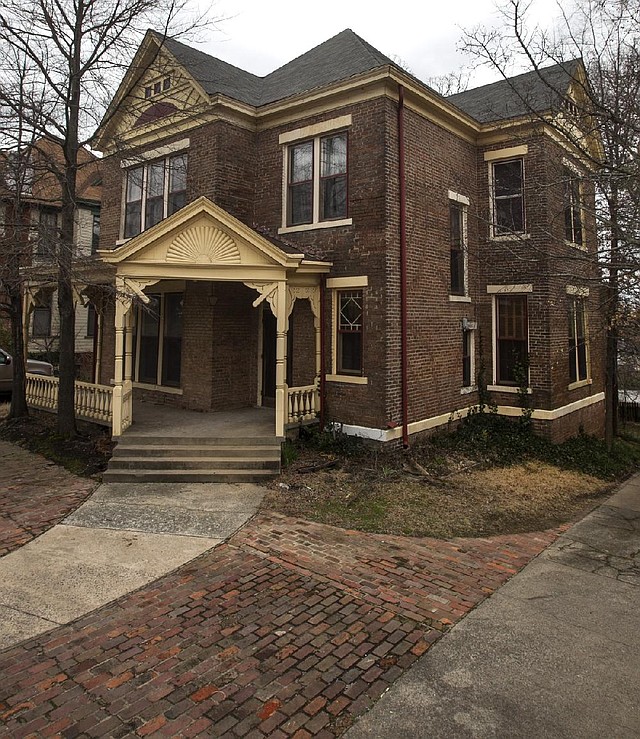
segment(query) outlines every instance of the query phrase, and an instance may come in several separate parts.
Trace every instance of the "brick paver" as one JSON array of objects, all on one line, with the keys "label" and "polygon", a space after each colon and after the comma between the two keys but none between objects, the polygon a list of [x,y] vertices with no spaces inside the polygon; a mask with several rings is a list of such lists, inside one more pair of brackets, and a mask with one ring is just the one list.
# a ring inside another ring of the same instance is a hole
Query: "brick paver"
[{"label": "brick paver", "polygon": [[0,557],[28,542],[62,520],[85,500],[96,487],[97,481],[75,476],[41,456],[30,452],[8,442],[0,441]]},{"label": "brick paver", "polygon": [[382,536],[343,530],[271,514],[260,514],[226,543],[146,587],[79,620],[0,653],[0,719],[6,736],[122,736],[323,737],[338,736],[456,621],[487,596],[555,539],[560,530],[524,535],[449,541]]}]

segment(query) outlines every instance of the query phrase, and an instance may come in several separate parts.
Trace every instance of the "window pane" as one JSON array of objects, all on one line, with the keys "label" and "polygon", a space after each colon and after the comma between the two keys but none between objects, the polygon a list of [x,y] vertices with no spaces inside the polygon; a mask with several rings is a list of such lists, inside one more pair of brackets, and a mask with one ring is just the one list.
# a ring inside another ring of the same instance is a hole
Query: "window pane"
[{"label": "window pane", "polygon": [[321,176],[323,177],[346,173],[347,169],[347,134],[344,133],[321,139]]},{"label": "window pane", "polygon": [[127,176],[127,203],[142,200],[142,188],[143,168],[139,167],[128,171]]},{"label": "window pane", "polygon": [[347,217],[347,181],[345,176],[338,177],[322,180],[321,195],[321,220],[328,220]]},{"label": "window pane", "polygon": [[160,300],[159,295],[150,296],[150,302],[141,309],[140,316],[139,343],[140,347],[138,380],[144,383],[157,384],[159,337],[159,322]]},{"label": "window pane", "polygon": [[95,332],[96,316],[95,306],[93,304],[89,303],[87,307],[87,318],[86,337],[90,338],[94,337]]},{"label": "window pane", "polygon": [[460,295],[465,295],[464,247],[463,240],[463,216],[464,212],[461,206],[457,203],[450,203],[450,239],[451,243],[450,264],[450,290],[451,294]]},{"label": "window pane", "polygon": [[495,207],[496,233],[501,234],[524,231],[524,222],[523,201],[521,196],[496,200]]},{"label": "window pane", "polygon": [[522,160],[508,161],[510,162],[494,163],[494,192],[496,197],[513,195],[522,193]]},{"label": "window pane", "polygon": [[362,374],[362,319],[363,293],[359,290],[339,292],[338,297],[339,310],[338,323],[338,341],[337,354],[338,372],[348,374]]},{"label": "window pane", "polygon": [[124,237],[127,238],[132,237],[140,233],[141,227],[141,218],[142,206],[141,201],[133,203],[127,203],[125,214],[125,226]]},{"label": "window pane", "polygon": [[306,142],[306,143],[295,146],[290,149],[290,183],[309,181],[313,178],[313,142]]},{"label": "window pane", "polygon": [[94,253],[96,252],[99,246],[100,226],[100,212],[94,212],[92,218],[92,239],[91,252]]},{"label": "window pane", "polygon": [[163,195],[164,189],[164,161],[154,163],[148,166],[147,175],[147,197],[151,198]]},{"label": "window pane", "polygon": [[179,386],[181,374],[181,355],[183,312],[183,294],[169,293],[165,295],[163,345],[163,362],[162,385]]},{"label": "window pane", "polygon": [[462,383],[463,387],[469,387],[472,385],[471,370],[471,331],[463,331],[462,336],[463,340],[462,355]]},{"label": "window pane", "polygon": [[164,199],[162,195],[158,197],[147,197],[145,209],[145,227],[149,228],[161,221],[163,219]]},{"label": "window pane", "polygon": [[51,333],[51,308],[47,306],[41,306],[34,309],[33,317],[32,336],[35,338],[43,338],[50,337]]},{"label": "window pane", "polygon": [[339,338],[338,363],[338,372],[342,374],[362,374],[362,333],[340,333]]},{"label": "window pane", "polygon": [[312,192],[312,183],[308,182],[291,186],[289,190],[290,196],[290,206],[289,210],[290,216],[289,225],[294,225],[312,222],[313,207]]},{"label": "window pane", "polygon": [[528,366],[528,337],[527,314],[527,300],[525,296],[512,296],[497,298],[498,323],[497,330],[498,336],[497,357],[498,361],[497,372],[497,382],[505,384],[516,384],[521,380],[520,373]]},{"label": "window pane", "polygon": [[187,164],[187,155],[183,154],[172,158],[170,161],[170,176],[169,189],[170,193],[186,190]]}]

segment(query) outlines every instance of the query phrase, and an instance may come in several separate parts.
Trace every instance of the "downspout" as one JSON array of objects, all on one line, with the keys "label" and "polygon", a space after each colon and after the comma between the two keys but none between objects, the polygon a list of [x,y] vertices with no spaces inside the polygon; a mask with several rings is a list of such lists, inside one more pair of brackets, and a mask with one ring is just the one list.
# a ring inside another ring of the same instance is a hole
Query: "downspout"
[{"label": "downspout", "polygon": [[400,235],[400,309],[401,331],[401,395],[402,417],[402,440],[404,449],[409,447],[408,432],[408,368],[407,313],[407,250],[406,227],[406,199],[405,166],[404,121],[404,87],[399,84],[398,89],[399,94],[398,111],[398,159],[399,163]]},{"label": "downspout", "polygon": [[325,427],[325,413],[326,391],[326,378],[325,355],[326,350],[325,327],[325,308],[326,276],[322,274],[320,286],[320,306],[319,315],[320,327],[320,373],[319,382],[320,404],[320,410],[319,419],[321,432]]}]

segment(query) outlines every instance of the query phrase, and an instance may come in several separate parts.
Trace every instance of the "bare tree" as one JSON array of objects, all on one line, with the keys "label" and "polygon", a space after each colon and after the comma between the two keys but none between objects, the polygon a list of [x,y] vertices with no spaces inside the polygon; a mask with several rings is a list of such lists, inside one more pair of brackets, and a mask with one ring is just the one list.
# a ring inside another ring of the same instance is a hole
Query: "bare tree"
[{"label": "bare tree", "polygon": [[[6,0],[0,13],[0,51],[5,61],[0,70],[0,104],[5,124],[2,136],[16,140],[18,130],[28,132],[33,142],[41,140],[55,142],[64,153],[61,161],[50,158],[46,165],[57,180],[60,191],[61,218],[58,237],[57,270],[58,311],[60,319],[59,363],[58,432],[65,436],[75,435],[74,391],[75,373],[75,317],[73,291],[73,243],[80,150],[89,143],[94,128],[102,119],[119,77],[130,61],[147,27],[153,26],[161,36],[183,34],[190,30],[211,25],[213,21],[189,11],[189,0],[173,0],[159,5],[152,0]],[[119,112],[111,105],[109,115]],[[11,59],[20,60],[17,64],[5,63]]]},{"label": "bare tree", "polygon": [[[466,32],[462,44],[464,50],[498,72],[508,82],[516,71],[533,71],[561,103],[557,110],[539,112],[515,85],[511,88],[533,117],[542,116],[546,124],[556,128],[595,169],[591,176],[596,188],[596,216],[606,298],[604,305],[607,339],[606,362],[606,437],[609,447],[617,430],[617,366],[621,308],[629,303],[628,297],[637,291],[640,271],[640,189],[638,185],[640,129],[640,3],[636,0],[576,0],[570,5],[558,2],[558,20],[553,28],[545,29],[529,20],[534,1],[509,0],[500,6],[502,25],[492,28],[477,27]],[[566,90],[554,89],[553,78],[544,73],[550,63],[564,65],[577,58],[582,59],[588,74],[587,79],[575,79],[575,94],[567,101]],[[595,154],[592,143],[596,138],[601,144],[601,154]]]}]

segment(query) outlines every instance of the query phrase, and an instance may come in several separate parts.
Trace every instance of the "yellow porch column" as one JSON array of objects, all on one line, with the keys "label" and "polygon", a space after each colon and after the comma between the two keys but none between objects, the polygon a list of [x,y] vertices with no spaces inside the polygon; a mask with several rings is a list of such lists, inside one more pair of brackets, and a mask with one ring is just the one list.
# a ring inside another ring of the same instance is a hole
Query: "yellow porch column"
[{"label": "yellow porch column", "polygon": [[[115,348],[114,385],[112,399],[112,430],[113,436],[120,436],[131,423],[131,353],[131,331],[127,333],[131,304],[131,300],[118,295],[115,305]],[[128,363],[126,359],[125,348],[129,350]]]},{"label": "yellow porch column", "polygon": [[287,312],[287,297],[286,282],[278,281],[273,303],[276,315],[276,390],[275,404],[276,436],[283,437],[288,414],[288,404],[286,378],[286,357],[288,317]]}]

